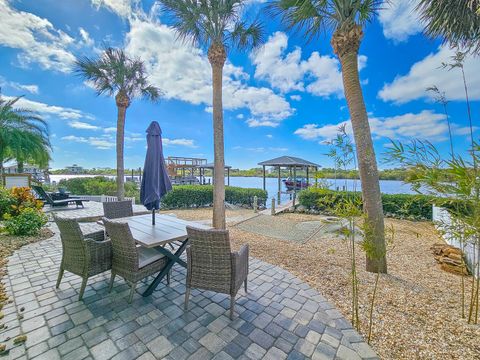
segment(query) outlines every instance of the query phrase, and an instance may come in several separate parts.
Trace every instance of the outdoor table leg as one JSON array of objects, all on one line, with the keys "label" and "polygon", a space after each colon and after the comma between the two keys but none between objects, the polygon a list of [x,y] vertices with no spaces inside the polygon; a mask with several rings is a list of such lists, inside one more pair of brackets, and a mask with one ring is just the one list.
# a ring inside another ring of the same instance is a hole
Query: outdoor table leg
[{"label": "outdoor table leg", "polygon": [[172,267],[176,263],[186,268],[187,265],[186,262],[179,258],[184,251],[188,243],[188,239],[186,239],[177,250],[174,254],[163,247],[155,248],[160,252],[169,258],[166,265],[153,281],[148,287],[142,295],[145,297],[151,295],[161,281],[169,272]]}]

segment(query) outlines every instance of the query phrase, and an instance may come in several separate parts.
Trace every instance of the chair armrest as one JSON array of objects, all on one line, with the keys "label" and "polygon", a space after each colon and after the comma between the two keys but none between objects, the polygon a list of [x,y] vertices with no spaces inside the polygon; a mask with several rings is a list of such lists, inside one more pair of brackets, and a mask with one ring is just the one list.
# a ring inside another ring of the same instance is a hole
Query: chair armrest
[{"label": "chair armrest", "polygon": [[249,248],[248,244],[243,244],[239,251],[231,253],[232,265],[232,283],[235,287],[234,292],[236,292],[241,285],[243,281],[247,278],[248,273],[249,261]]}]

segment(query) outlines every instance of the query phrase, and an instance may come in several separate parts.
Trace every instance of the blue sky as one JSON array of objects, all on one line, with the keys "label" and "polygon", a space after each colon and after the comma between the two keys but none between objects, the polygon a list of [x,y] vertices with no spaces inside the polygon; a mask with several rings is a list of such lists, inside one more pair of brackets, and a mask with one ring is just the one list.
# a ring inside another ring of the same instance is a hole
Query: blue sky
[{"label": "blue sky", "polygon": [[[145,130],[152,119],[158,121],[163,129],[166,155],[206,157],[211,162],[213,155],[211,108],[211,70],[204,50],[179,42],[164,16],[152,0],[86,0],[66,1],[0,0],[0,84],[4,97],[25,95],[20,104],[38,112],[49,122],[53,147],[52,169],[76,163],[85,167],[115,167],[115,140],[116,108],[113,98],[95,96],[95,91],[72,73],[72,64],[78,55],[96,56],[104,43],[125,48],[129,54],[141,57],[146,63],[151,82],[163,90],[164,98],[154,105],[137,99],[127,111],[125,162],[127,167],[142,167],[145,153]],[[261,161],[286,154],[305,158],[325,166],[331,166],[331,160],[324,155],[329,149],[322,143],[336,135],[338,126],[350,120],[343,93],[340,66],[331,49],[328,34],[306,44],[302,35],[289,33],[276,21],[259,14],[265,20],[266,42],[262,48],[248,52],[231,51],[224,72],[225,161],[234,167],[251,168]],[[359,57],[360,74],[377,154],[380,159],[391,139],[406,141],[413,138],[429,139],[446,154],[448,150],[447,125],[442,109],[425,93],[425,88],[435,84],[447,95],[456,151],[463,154],[468,144],[468,123],[461,76],[458,70],[449,71],[439,68],[453,53],[452,49],[422,35],[422,24],[412,11],[417,0],[395,0],[383,9],[375,21],[367,26]],[[472,104],[473,123],[478,124],[480,109],[480,58],[467,58],[465,68]],[[253,19],[264,5],[262,0],[250,0],[244,16]],[[384,169],[390,164],[379,164]]]}]

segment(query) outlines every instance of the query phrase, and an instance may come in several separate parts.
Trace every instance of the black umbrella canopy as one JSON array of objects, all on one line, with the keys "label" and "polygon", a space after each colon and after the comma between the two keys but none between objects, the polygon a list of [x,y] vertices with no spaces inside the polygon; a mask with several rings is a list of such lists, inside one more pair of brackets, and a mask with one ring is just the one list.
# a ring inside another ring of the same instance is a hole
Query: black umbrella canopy
[{"label": "black umbrella canopy", "polygon": [[[160,201],[163,196],[172,189],[172,187],[165,164],[161,136],[162,132],[159,124],[154,120],[146,130],[147,136],[147,151],[145,161],[140,194],[140,201],[148,210],[152,210],[152,215],[154,215],[154,211],[160,208]],[[153,225],[155,219],[152,217]]]}]

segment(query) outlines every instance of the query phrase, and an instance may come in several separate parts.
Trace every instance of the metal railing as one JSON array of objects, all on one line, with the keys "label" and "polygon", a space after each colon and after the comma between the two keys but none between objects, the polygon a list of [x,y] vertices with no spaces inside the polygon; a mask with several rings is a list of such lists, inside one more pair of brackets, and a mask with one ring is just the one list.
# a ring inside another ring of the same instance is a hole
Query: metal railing
[{"label": "metal railing", "polygon": [[[115,202],[119,200],[116,196],[102,195],[72,195],[72,197],[79,197],[88,200],[96,202],[102,202],[100,203],[107,202]],[[125,200],[131,200],[133,205],[135,205],[135,198],[133,197],[125,197]]]}]

